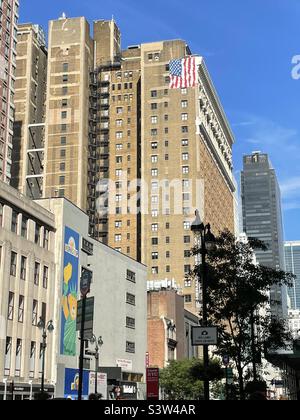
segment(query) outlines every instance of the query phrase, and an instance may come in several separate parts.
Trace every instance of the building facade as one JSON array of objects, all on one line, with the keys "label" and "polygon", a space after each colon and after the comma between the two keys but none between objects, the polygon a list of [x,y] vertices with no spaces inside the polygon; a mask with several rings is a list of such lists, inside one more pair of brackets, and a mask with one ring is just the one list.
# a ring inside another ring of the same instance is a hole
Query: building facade
[{"label": "building facade", "polygon": [[177,290],[171,287],[169,288],[159,287],[157,282],[154,288],[148,287],[148,351],[150,367],[158,367],[162,369],[168,366],[171,361],[178,360],[191,359],[198,356],[198,349],[192,346],[192,327],[199,325],[199,318],[188,311],[184,309],[184,297],[178,294]]},{"label": "building facade", "polygon": [[296,242],[286,242],[284,247],[285,255],[285,261],[286,271],[293,273],[296,277],[293,282],[293,286],[287,290],[288,292],[290,300],[290,306],[292,310],[300,310],[300,241]]},{"label": "building facade", "polygon": [[[4,398],[5,388],[9,389],[13,380],[15,387],[15,399],[22,399],[24,394],[29,398],[31,388],[38,392],[42,370],[42,335],[37,326],[41,316],[46,321],[55,319],[53,304],[55,300],[57,265],[55,259],[55,220],[54,215],[20,194],[16,190],[1,182],[0,187],[0,317],[0,377],[5,381],[0,383],[0,399]],[[56,348],[53,336],[49,336],[46,358],[46,372],[47,384],[46,389],[53,394],[54,390],[53,383],[54,379],[51,367],[55,361]],[[12,395],[10,391],[7,399]]]},{"label": "building facade", "polygon": [[17,38],[17,24],[19,16],[19,0],[2,0],[0,3],[1,18],[0,23],[0,88],[1,106],[0,129],[0,180],[9,184],[11,179],[12,158],[13,138],[13,129],[15,108],[14,107],[15,82],[16,78],[16,60]]},{"label": "building facade", "polygon": [[[27,399],[35,392],[40,390],[42,370],[42,333],[38,327],[40,317],[46,322],[53,320],[54,332],[48,333],[45,366],[45,389],[51,393],[61,397],[66,394],[67,380],[75,370],[75,377],[78,372],[79,343],[76,325],[77,313],[77,303],[80,296],[79,283],[83,269],[87,269],[93,273],[93,281],[90,296],[94,298],[93,324],[92,331],[95,335],[103,337],[104,344],[101,350],[100,367],[107,368],[121,367],[121,379],[135,387],[144,382],[145,368],[145,357],[147,348],[146,277],[146,268],[141,264],[95,240],[90,239],[88,234],[89,222],[88,216],[70,202],[62,198],[32,201],[1,181],[0,188],[0,329],[0,376],[5,379],[0,384],[0,399],[11,397],[11,385],[14,381],[14,399]],[[87,358],[85,362],[86,374],[94,370],[94,361]]]},{"label": "building facade", "polygon": [[45,146],[45,114],[46,90],[47,76],[47,55],[45,35],[43,29],[37,25],[28,24],[18,25],[17,62],[17,66],[15,89],[15,116],[13,142],[13,155],[12,178],[11,185],[16,188],[23,194],[33,199],[41,198],[43,189],[44,148]]},{"label": "building facade", "polygon": [[[256,257],[259,264],[279,270],[285,268],[284,259],[283,224],[282,220],[281,199],[281,194],[275,170],[272,166],[270,161],[268,155],[260,152],[253,152],[253,155],[244,156],[244,167],[241,176],[241,187],[243,219],[243,229],[249,238],[257,238],[263,241],[268,247],[268,251],[255,250]],[[271,299],[271,310],[280,316],[287,317],[287,291],[286,287],[274,287],[271,290],[270,301]]]}]

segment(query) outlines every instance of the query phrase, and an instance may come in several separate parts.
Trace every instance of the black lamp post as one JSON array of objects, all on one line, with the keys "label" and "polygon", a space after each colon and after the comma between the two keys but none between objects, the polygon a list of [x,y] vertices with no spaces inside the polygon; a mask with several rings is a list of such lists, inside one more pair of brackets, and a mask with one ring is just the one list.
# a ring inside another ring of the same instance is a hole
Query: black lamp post
[{"label": "black lamp post", "polygon": [[90,338],[90,343],[93,345],[95,345],[95,392],[96,396],[98,392],[97,381],[97,377],[99,366],[99,353],[100,349],[104,343],[101,335],[97,340],[97,338],[93,333],[91,340]]},{"label": "black lamp post", "polygon": [[[203,306],[202,321],[202,326],[207,327],[208,320],[207,299],[207,277],[206,256],[215,246],[215,237],[212,233],[210,224],[204,225],[200,218],[199,212],[197,209],[196,214],[196,218],[191,227],[192,232],[194,233],[197,239],[197,245],[199,244],[199,240],[201,241],[200,248],[200,253],[202,257],[202,302]],[[204,399],[209,401],[210,397],[209,379],[207,375],[209,364],[209,350],[208,345],[203,345],[203,359],[205,376],[204,383]]]},{"label": "black lamp post", "polygon": [[38,328],[42,331],[42,336],[43,340],[42,345],[42,370],[41,391],[42,395],[44,392],[45,372],[45,354],[47,346],[47,341],[46,343],[47,337],[47,332],[51,334],[54,330],[54,326],[52,320],[45,324],[45,322],[41,316],[38,324]]}]

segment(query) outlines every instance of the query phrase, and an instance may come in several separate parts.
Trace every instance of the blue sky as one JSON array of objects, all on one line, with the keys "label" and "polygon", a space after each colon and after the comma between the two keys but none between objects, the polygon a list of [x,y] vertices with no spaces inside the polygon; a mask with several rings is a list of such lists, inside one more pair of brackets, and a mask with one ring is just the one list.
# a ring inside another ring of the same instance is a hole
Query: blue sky
[{"label": "blue sky", "polygon": [[300,53],[299,31],[300,11],[300,0],[294,0],[154,0],[149,1],[133,0],[115,0],[111,1],[89,0],[53,0],[44,2],[35,0],[20,0],[20,21],[38,23],[46,29],[48,20],[58,18],[64,10],[68,17],[85,16],[91,21],[98,19],[109,19],[114,16],[122,32],[122,47],[145,42],[177,38],[186,39],[193,52],[204,56],[208,67],[236,137],[234,153],[236,176],[242,167],[242,155],[257,150],[269,153],[273,164],[277,172],[282,191],[283,199],[285,234],[287,240],[300,240],[300,80],[292,79],[292,58]]}]

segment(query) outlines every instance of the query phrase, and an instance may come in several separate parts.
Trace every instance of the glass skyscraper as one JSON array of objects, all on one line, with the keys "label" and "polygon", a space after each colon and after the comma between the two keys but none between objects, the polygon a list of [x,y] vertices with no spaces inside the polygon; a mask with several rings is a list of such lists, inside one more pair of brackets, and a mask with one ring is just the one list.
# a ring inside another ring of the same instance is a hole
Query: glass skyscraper
[{"label": "glass skyscraper", "polygon": [[[272,166],[270,161],[268,155],[260,152],[253,152],[252,155],[244,156],[244,166],[241,177],[242,208],[243,214],[243,229],[249,238],[257,238],[265,242],[268,247],[267,251],[256,250],[255,252],[258,263],[262,265],[276,269],[285,269],[284,258],[284,252],[283,229],[281,203],[281,194],[275,170]],[[272,312],[280,317],[287,317],[288,308],[287,301],[287,292],[286,287],[274,287],[271,290],[271,294],[270,299]]]},{"label": "glass skyscraper", "polygon": [[291,272],[296,276],[296,278],[293,283],[292,287],[288,289],[288,293],[290,300],[291,310],[300,310],[300,241],[296,242],[285,242],[285,259],[286,271]]}]

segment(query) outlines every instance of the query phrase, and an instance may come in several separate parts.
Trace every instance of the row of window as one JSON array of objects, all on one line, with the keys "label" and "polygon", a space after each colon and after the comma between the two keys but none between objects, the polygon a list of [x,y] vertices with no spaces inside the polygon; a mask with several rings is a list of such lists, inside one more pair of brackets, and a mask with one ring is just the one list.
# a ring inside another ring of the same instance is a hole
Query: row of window
[{"label": "row of window", "polygon": [[[159,117],[157,116],[151,116],[151,123],[154,124],[158,124],[159,120]],[[188,121],[188,113],[182,113],[181,116],[181,121]],[[167,115],[164,115],[164,121],[169,121],[169,115],[165,114]]]},{"label": "row of window", "polygon": [[[23,214],[19,218],[20,213],[14,209],[12,210],[11,227],[11,232],[16,234],[20,234],[23,238],[28,239],[28,226],[29,218]],[[49,249],[49,239],[50,231],[44,227],[42,236],[42,226],[35,222],[35,243],[41,246],[47,250]],[[3,215],[4,205],[0,203],[0,227],[3,227]],[[19,229],[19,222],[20,224],[20,232]]]},{"label": "row of window", "polygon": [[[156,129],[151,129],[150,131],[150,135],[153,137],[158,136],[158,129],[154,128]],[[187,134],[189,131],[189,127],[187,126],[182,126],[181,129],[181,133],[183,134]],[[164,133],[167,134],[169,133],[169,129],[167,126],[164,130]],[[182,115],[186,115],[188,114],[184,114]]]},{"label": "row of window", "polygon": [[[24,343],[22,339],[17,338],[16,342],[15,365],[15,370],[14,375],[11,370],[12,358],[12,347],[13,341],[11,337],[6,337],[5,362],[5,377],[11,376],[20,377],[22,368],[22,355]],[[30,345],[29,373],[29,378],[34,378],[37,351],[37,347],[38,343],[34,342],[31,342]],[[41,375],[42,371],[43,343],[39,343],[39,372]]]},{"label": "row of window", "polygon": [[[159,96],[159,91],[157,90],[151,90],[150,94],[151,98],[158,98]],[[186,88],[182,88],[181,90],[181,94],[184,95],[185,95],[189,92],[188,91]],[[164,92],[163,90],[164,95],[168,95],[169,91],[168,89],[164,89]]]},{"label": "row of window", "polygon": [[[10,271],[10,275],[13,277],[19,277],[21,280],[26,281],[27,277],[27,257],[21,255],[20,262],[20,271],[19,276],[17,276],[17,272],[18,254],[12,250],[11,254]],[[38,286],[40,282],[40,276],[42,271],[42,282],[43,288],[48,289],[49,272],[49,268],[44,265],[41,271],[41,264],[35,261],[34,272],[34,284]]]},{"label": "row of window", "polygon": [[[151,110],[157,110],[159,107],[159,103],[155,102],[152,102],[150,105]],[[181,108],[186,109],[184,108],[188,108],[188,101],[186,100],[182,100],[181,103]],[[164,102],[164,107],[167,108],[168,108],[169,104],[169,102]]]},{"label": "row of window", "polygon": [[[15,316],[15,295],[13,292],[9,292],[8,303],[8,309],[7,318],[9,321],[13,321]],[[25,298],[23,295],[19,295],[17,311],[17,320],[20,324],[24,322],[25,307]],[[38,315],[38,301],[34,299],[32,304],[31,319],[31,325],[37,327],[39,318]],[[44,320],[46,316],[46,310],[47,308],[45,303],[42,303],[41,316]]]}]

